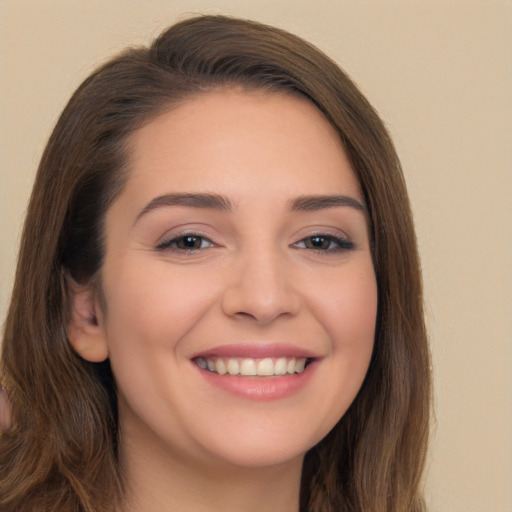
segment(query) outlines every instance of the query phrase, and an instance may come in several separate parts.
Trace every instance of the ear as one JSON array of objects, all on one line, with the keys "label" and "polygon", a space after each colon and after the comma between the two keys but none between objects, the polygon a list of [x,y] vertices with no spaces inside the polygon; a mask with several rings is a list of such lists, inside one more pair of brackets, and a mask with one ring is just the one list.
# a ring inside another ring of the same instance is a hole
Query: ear
[{"label": "ear", "polygon": [[108,356],[108,347],[104,319],[99,302],[97,299],[97,293],[92,286],[86,286],[77,284],[71,277],[66,276],[66,282],[70,305],[70,314],[67,329],[68,338],[75,351],[84,359],[91,362],[101,362],[106,360]]}]

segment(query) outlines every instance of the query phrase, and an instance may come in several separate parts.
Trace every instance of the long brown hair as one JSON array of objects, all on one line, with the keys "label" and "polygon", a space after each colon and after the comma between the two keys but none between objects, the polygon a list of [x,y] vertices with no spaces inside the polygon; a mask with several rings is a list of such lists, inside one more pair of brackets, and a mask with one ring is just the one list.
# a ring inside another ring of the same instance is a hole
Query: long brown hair
[{"label": "long brown hair", "polygon": [[327,437],[305,455],[300,507],[311,512],[418,512],[424,510],[421,487],[428,433],[430,387],[430,364],[423,316],[421,276],[411,212],[399,161],[386,129],[376,112],[343,71],[320,51],[299,38],[281,30],[252,22],[219,16],[204,16],[177,23],[159,36],[149,48],[129,49],[94,72],[75,92],[58,121],[41,160],[26,217],[12,299],[5,326],[0,376],[11,393],[19,426],[17,432],[0,438],[0,508],[5,511],[113,512],[122,496],[122,480],[116,456],[117,416],[115,384],[108,362],[95,364],[84,361],[71,348],[66,335],[68,312],[65,273],[82,283],[94,282],[103,260],[103,217],[126,181],[127,142],[130,135],[164,109],[204,91],[230,85],[303,95],[317,107],[337,131],[362,189],[369,211],[374,264],[378,285],[378,315],[374,352],[366,379],[352,406]]}]

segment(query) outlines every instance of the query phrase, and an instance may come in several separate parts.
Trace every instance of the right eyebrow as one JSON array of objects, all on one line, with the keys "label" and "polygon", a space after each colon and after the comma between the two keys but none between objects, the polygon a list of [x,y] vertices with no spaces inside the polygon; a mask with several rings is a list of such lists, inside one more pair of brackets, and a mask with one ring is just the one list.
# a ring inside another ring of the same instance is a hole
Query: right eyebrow
[{"label": "right eyebrow", "polygon": [[140,211],[135,220],[134,225],[143,216],[149,212],[159,208],[173,206],[185,206],[204,209],[211,209],[229,212],[233,210],[233,203],[226,197],[218,194],[190,193],[179,193],[177,194],[166,194],[153,199]]}]

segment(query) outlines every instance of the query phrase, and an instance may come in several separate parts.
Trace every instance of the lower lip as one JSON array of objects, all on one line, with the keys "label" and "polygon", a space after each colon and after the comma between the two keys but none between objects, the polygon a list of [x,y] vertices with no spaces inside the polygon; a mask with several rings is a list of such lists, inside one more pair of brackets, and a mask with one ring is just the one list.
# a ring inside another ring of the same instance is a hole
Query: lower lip
[{"label": "lower lip", "polygon": [[221,389],[235,396],[256,401],[265,401],[282,399],[293,395],[297,393],[306,386],[315,371],[317,365],[312,361],[302,373],[290,375],[263,377],[247,377],[226,375],[222,375],[197,367],[201,375],[208,383]]}]

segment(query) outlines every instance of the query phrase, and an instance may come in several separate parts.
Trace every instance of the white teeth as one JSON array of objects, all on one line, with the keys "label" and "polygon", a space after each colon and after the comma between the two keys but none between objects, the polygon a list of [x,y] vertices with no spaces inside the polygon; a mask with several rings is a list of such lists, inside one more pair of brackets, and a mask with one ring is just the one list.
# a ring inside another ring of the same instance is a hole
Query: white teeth
[{"label": "white teeth", "polygon": [[238,375],[240,372],[240,367],[239,363],[237,359],[230,358],[228,361],[227,366],[227,370],[230,375]]},{"label": "white teeth", "polygon": [[257,371],[256,362],[252,359],[248,358],[246,359],[242,359],[240,367],[240,374],[243,375],[248,376],[252,376],[257,375]]},{"label": "white teeth", "polygon": [[307,358],[281,357],[275,359],[271,358],[256,359],[250,358],[211,358],[199,357],[194,360],[200,368],[222,375],[228,374],[234,376],[238,375],[245,376],[268,376],[292,374],[301,373],[305,370]]},{"label": "white teeth", "polygon": [[286,374],[287,370],[287,363],[286,358],[281,358],[277,359],[274,365],[274,374],[277,375],[282,375]]},{"label": "white teeth", "polygon": [[274,364],[272,359],[270,358],[267,358],[260,360],[257,365],[257,374],[261,376],[269,376],[274,375]]},{"label": "white teeth", "polygon": [[225,375],[227,373],[227,369],[225,364],[223,360],[219,358],[216,362],[216,372],[221,375]]}]

